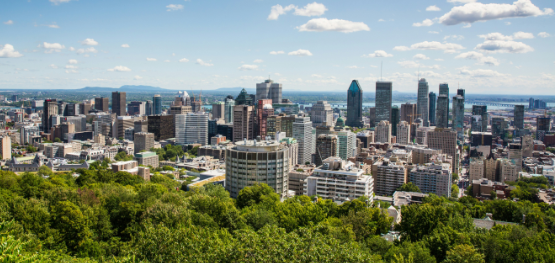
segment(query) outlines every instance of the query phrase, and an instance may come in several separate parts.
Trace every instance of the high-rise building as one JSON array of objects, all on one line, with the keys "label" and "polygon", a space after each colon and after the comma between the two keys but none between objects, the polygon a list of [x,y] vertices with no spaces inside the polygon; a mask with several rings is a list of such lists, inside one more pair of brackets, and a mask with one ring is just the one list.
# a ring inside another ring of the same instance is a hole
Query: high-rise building
[{"label": "high-rise building", "polygon": [[276,83],[275,83],[270,79],[269,79],[262,83],[258,83],[256,89],[256,100],[258,101],[264,99],[268,99],[272,100],[272,104],[278,104],[282,102],[282,84]]},{"label": "high-rise building", "polygon": [[217,103],[212,104],[212,119],[224,119],[225,113],[225,103],[221,102],[217,102]]},{"label": "high-rise building", "polygon": [[523,158],[531,157],[533,156],[534,146],[534,140],[532,136],[530,135],[526,135],[521,137],[522,139],[522,152]]},{"label": "high-rise building", "polygon": [[50,133],[51,127],[52,127],[51,116],[56,115],[57,115],[58,111],[58,105],[56,99],[47,99],[44,106],[42,120],[42,128],[45,133]]},{"label": "high-rise building", "polygon": [[182,145],[191,144],[199,144],[204,145],[208,144],[208,114],[203,112],[196,112],[198,113],[179,114],[175,116],[175,138],[177,139],[177,143]]},{"label": "high-rise building", "polygon": [[79,104],[80,115],[81,114],[85,114],[83,115],[89,114],[89,112],[92,108],[93,107],[92,100],[84,100],[83,102]]},{"label": "high-rise building", "polygon": [[[282,126],[281,122],[282,116],[278,115],[272,115],[267,118],[267,132],[266,130],[267,136],[269,136],[272,138],[276,138],[277,135],[280,131],[281,133],[281,126]],[[290,134],[288,135],[285,136],[290,136]]]},{"label": "high-rise building", "polygon": [[535,102],[534,98],[530,98],[529,101],[529,109],[534,109],[534,100]]},{"label": "high-rise building", "polygon": [[148,117],[148,132],[153,133],[155,138],[155,140],[159,141],[174,138],[175,134],[175,124],[173,115],[153,115]]},{"label": "high-rise building", "polygon": [[401,163],[397,163],[393,162],[386,158],[385,157],[382,161],[374,164],[376,166],[373,170],[374,184],[374,190],[376,195],[385,196],[390,196],[401,186],[407,182],[408,171],[405,165]]},{"label": "high-rise building", "polygon": [[299,145],[298,164],[304,164],[307,162],[311,162],[313,151],[314,146],[313,145],[314,141],[312,135],[312,124],[309,117],[296,117],[293,126],[292,137],[296,139]]},{"label": "high-rise building", "polygon": [[125,116],[127,115],[126,106],[126,92],[112,92],[112,113],[116,113],[116,116]]},{"label": "high-rise building", "polygon": [[242,90],[235,100],[235,105],[243,105],[252,106],[254,105],[254,101],[253,97],[249,94],[247,93],[246,89],[243,88]]},{"label": "high-rise building", "polygon": [[500,162],[500,178],[499,178],[501,182],[510,181],[515,182],[519,179],[519,174],[522,170],[521,166],[516,165],[510,160],[505,159],[501,159]]},{"label": "high-rise building", "polygon": [[376,142],[387,143],[391,143],[391,125],[389,121],[382,120],[377,126],[376,129],[376,136],[375,140]]},{"label": "high-rise building", "polygon": [[438,196],[442,196],[451,197],[452,175],[449,163],[429,163],[424,165],[418,165],[410,170],[409,181],[416,185],[420,189],[422,193],[432,193]]},{"label": "high-rise building", "polygon": [[376,122],[381,122],[379,121],[385,120],[389,122],[391,119],[392,95],[392,82],[384,82],[378,81],[376,84],[376,97],[375,101],[376,109]]},{"label": "high-rise building", "polygon": [[369,146],[369,144],[374,143],[374,131],[370,131],[366,130],[367,131],[364,131],[357,133],[357,139],[358,139],[363,143],[362,148],[368,148]]},{"label": "high-rise building", "polygon": [[525,113],[524,105],[515,105],[514,112],[514,128],[519,130],[523,130],[524,128],[524,111]]},{"label": "high-rise building", "polygon": [[145,115],[150,116],[148,115],[153,115],[154,108],[153,101],[149,100],[147,100],[145,104]]},{"label": "high-rise building", "polygon": [[109,110],[109,98],[101,97],[99,98],[95,98],[95,109],[99,111],[106,112],[110,111]]},{"label": "high-rise building", "polygon": [[480,129],[474,127],[476,126],[472,126],[471,129],[473,131],[480,131],[485,132],[487,131],[488,121],[488,115],[487,106],[485,105],[473,105],[472,108],[472,115],[475,116],[480,116],[481,123],[474,123],[477,125],[482,128]]},{"label": "high-rise building", "polygon": [[174,105],[170,106],[170,114],[172,115],[183,114],[187,114],[193,112],[192,107],[190,106],[177,106]]},{"label": "high-rise building", "polygon": [[457,95],[462,97],[463,99],[464,101],[465,99],[465,90],[463,89],[457,89]]},{"label": "high-rise building", "polygon": [[417,114],[417,109],[416,104],[412,104],[408,102],[406,103],[401,105],[401,109],[400,120],[403,121],[410,123],[414,122],[418,117]]},{"label": "high-rise building", "polygon": [[243,141],[244,139],[251,140],[254,138],[255,122],[254,106],[242,105],[234,105],[233,128],[233,142]]},{"label": "high-rise building", "polygon": [[392,136],[397,136],[397,125],[399,124],[400,120],[400,112],[398,107],[397,106],[393,106],[391,109],[391,130]]},{"label": "high-rise building", "polygon": [[522,164],[523,156],[522,145],[519,143],[509,143],[507,149],[508,147],[509,151],[508,158],[510,162],[517,166],[517,169],[519,172],[522,171]]},{"label": "high-rise building", "polygon": [[447,83],[443,83],[439,85],[439,95],[447,95],[445,96],[449,97],[449,87]]},{"label": "high-rise building", "polygon": [[148,121],[144,120],[136,120],[138,121],[134,121],[134,131],[135,133],[144,132],[148,132]]},{"label": "high-rise building", "polygon": [[128,111],[129,115],[133,116],[136,115],[145,115],[145,102],[139,101],[133,101],[128,104]]},{"label": "high-rise building", "polygon": [[329,157],[337,156],[338,144],[338,140],[337,135],[325,134],[320,134],[316,140],[316,151],[314,155],[313,162],[316,166],[322,165],[323,161]]},{"label": "high-rise building", "polygon": [[134,134],[134,153],[138,153],[142,151],[148,151],[152,148],[154,147],[154,135],[153,133],[143,132],[138,132]]},{"label": "high-rise building", "polygon": [[491,127],[491,132],[495,140],[498,136],[499,137],[504,140],[506,138],[507,122],[505,118],[503,117],[494,117],[492,118]]},{"label": "high-rise building", "polygon": [[278,195],[283,196],[287,194],[288,189],[289,157],[289,150],[286,145],[275,141],[263,141],[241,140],[237,142],[235,147],[226,149],[226,179],[225,186],[231,197],[236,199],[241,190],[247,186],[251,186],[257,183],[264,183],[273,188]]},{"label": "high-rise building", "polygon": [[548,116],[538,116],[536,119],[537,123],[536,124],[536,129],[537,133],[536,135],[536,139],[539,140],[543,141],[544,137],[545,134],[551,131],[551,118]]},{"label": "high-rise building", "polygon": [[76,103],[71,103],[67,105],[67,115],[65,116],[75,116],[80,114],[80,110],[79,108],[80,104]]},{"label": "high-rise building", "polygon": [[352,132],[348,130],[343,130],[345,131],[339,131],[337,132],[338,142],[338,149],[337,156],[343,159],[343,160],[347,160],[348,158],[356,156],[357,147],[356,142],[356,135]]},{"label": "high-rise building", "polygon": [[403,145],[409,144],[411,136],[410,130],[410,126],[406,121],[402,121],[397,125],[397,129],[396,142]]},{"label": "high-rise building", "polygon": [[428,128],[429,124],[429,100],[428,96],[429,90],[428,82],[423,78],[421,79],[420,79],[418,83],[417,104],[417,113],[419,116],[423,121],[423,126]]},{"label": "high-rise building", "polygon": [[440,94],[437,100],[436,121],[436,127],[441,128],[448,128],[449,116],[449,99],[447,95],[441,94]]},{"label": "high-rise building", "polygon": [[312,106],[310,117],[312,122],[315,127],[322,126],[325,124],[325,126],[333,126],[333,111],[330,104],[326,101],[318,101],[317,103]]},{"label": "high-rise building", "polygon": [[[453,130],[457,132],[457,136],[460,141],[464,141],[464,104],[465,100],[463,96],[459,95],[453,97]],[[461,89],[457,90],[461,92]],[[464,93],[464,90],[462,90],[462,93]]]},{"label": "high-rise building", "polygon": [[352,127],[359,127],[359,128],[364,126],[362,119],[362,112],[363,92],[359,83],[358,80],[353,80],[348,90],[347,95],[347,120],[346,125]]},{"label": "high-rise building", "polygon": [[154,115],[158,115],[162,114],[162,103],[161,96],[159,94],[155,94],[153,98],[153,113]]},{"label": "high-rise building", "polygon": [[6,135],[1,135],[0,138],[0,158],[3,160],[8,160],[12,158],[11,153],[11,140],[10,136]]},{"label": "high-rise building", "polygon": [[233,123],[233,110],[235,105],[235,101],[231,95],[230,95],[226,97],[225,102],[224,117],[225,123]]},{"label": "high-rise building", "polygon": [[192,108],[192,111],[195,112],[199,112],[203,111],[202,102],[201,96],[199,96],[198,100],[193,94],[193,96],[190,103]]},{"label": "high-rise building", "polygon": [[272,106],[272,100],[268,99],[260,99],[262,100],[258,100],[257,107],[257,118],[256,122],[257,126],[256,129],[255,136],[261,136],[261,138],[265,139],[267,135],[267,127],[268,117],[274,115],[274,110]]},{"label": "high-rise building", "polygon": [[432,149],[440,150],[444,153],[450,156],[454,159],[457,159],[458,155],[457,150],[457,134],[455,131],[447,129],[436,128],[434,131],[429,131],[427,140],[428,142],[428,147]]},{"label": "high-rise building", "polygon": [[434,92],[430,92],[428,96],[429,102],[429,119],[431,127],[436,125],[436,108],[437,96]]}]

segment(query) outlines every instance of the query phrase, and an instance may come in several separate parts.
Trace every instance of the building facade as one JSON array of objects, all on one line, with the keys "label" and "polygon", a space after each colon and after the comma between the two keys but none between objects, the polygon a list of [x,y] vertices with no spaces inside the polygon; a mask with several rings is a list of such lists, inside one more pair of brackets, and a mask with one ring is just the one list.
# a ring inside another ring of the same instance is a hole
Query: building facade
[{"label": "building facade", "polygon": [[126,92],[112,92],[112,113],[115,113],[117,117],[118,116],[125,116],[127,115],[126,106]]},{"label": "building facade", "polygon": [[376,97],[375,101],[376,107],[376,117],[375,122],[379,122],[383,120],[390,121],[391,119],[392,95],[392,82],[384,82],[378,81],[376,84]]},{"label": "building facade", "polygon": [[386,143],[391,143],[391,124],[387,121],[383,120],[377,125],[376,130],[376,135],[375,142]]},{"label": "building facade", "polygon": [[417,113],[419,116],[423,121],[423,126],[428,128],[429,124],[429,90],[428,82],[423,78],[421,79],[420,79],[418,83],[417,102]]},{"label": "building facade", "polygon": [[348,90],[347,95],[347,121],[346,125],[352,127],[359,127],[359,128],[364,126],[362,119],[362,110],[363,92],[358,80],[353,80]]}]

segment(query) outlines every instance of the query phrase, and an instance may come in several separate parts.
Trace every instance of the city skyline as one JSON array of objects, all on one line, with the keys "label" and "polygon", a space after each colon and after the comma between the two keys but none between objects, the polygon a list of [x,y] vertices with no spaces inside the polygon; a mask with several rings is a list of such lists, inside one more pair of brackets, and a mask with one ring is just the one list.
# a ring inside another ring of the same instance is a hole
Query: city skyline
[{"label": "city skyline", "polygon": [[[4,36],[0,46],[0,68],[6,73],[0,84],[4,89],[74,89],[89,86],[116,87],[127,85],[147,85],[177,90],[203,89],[207,90],[225,87],[253,87],[270,76],[286,90],[329,91],[343,90],[354,78],[364,87],[373,87],[381,77],[383,62],[383,80],[393,82],[395,91],[415,93],[418,77],[426,78],[431,88],[445,82],[464,88],[470,94],[502,92],[506,94],[545,94],[553,88],[555,57],[548,49],[554,42],[550,26],[553,15],[553,3],[543,0],[522,0],[493,3],[484,1],[423,1],[406,3],[400,8],[389,3],[376,4],[365,1],[354,1],[347,5],[330,1],[296,2],[245,1],[230,3],[219,1],[209,4],[199,1],[173,1],[167,3],[136,1],[132,6],[110,2],[110,8],[106,8],[107,1],[42,0],[29,2],[9,2],[0,12],[0,27]],[[269,44],[259,44],[264,37]]]}]

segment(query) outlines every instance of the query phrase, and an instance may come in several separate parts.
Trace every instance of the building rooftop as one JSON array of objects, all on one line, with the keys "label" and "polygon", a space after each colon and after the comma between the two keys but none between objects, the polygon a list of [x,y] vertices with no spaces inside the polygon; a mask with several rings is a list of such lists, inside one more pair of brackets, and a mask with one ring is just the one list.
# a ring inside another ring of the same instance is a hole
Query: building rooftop
[{"label": "building rooftop", "polygon": [[145,158],[149,157],[156,156],[156,153],[148,151],[146,152],[140,152],[135,154],[135,157],[140,158]]}]

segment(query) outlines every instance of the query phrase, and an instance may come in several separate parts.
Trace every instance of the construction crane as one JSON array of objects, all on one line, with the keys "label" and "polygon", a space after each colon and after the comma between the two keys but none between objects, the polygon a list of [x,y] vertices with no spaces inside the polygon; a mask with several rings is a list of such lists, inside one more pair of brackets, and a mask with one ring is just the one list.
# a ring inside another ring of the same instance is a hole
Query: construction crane
[{"label": "construction crane", "polygon": [[412,125],[413,119],[413,117],[421,116],[421,114],[408,114],[407,116],[411,117],[410,118],[409,125]]}]

